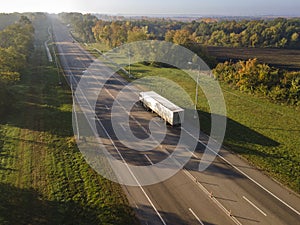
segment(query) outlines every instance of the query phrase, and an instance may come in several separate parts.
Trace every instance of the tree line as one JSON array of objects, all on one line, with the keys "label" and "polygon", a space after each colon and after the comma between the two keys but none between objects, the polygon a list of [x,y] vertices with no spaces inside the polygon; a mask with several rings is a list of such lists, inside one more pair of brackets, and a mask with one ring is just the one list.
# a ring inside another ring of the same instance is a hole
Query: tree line
[{"label": "tree line", "polygon": [[255,94],[262,95],[278,103],[285,103],[298,106],[300,105],[300,72],[291,72],[280,69],[264,64],[259,63],[256,59],[250,59],[247,61],[240,61],[236,63],[230,62],[221,63],[217,65],[213,72],[216,79],[223,81],[240,90],[244,92],[249,92]]},{"label": "tree line", "polygon": [[[127,42],[131,42],[143,40],[163,40],[184,46],[194,52],[199,56],[211,67],[215,67],[214,71],[216,79],[224,81],[243,91],[264,95],[277,102],[285,102],[292,105],[300,105],[300,72],[290,72],[271,67],[265,64],[261,64],[255,59],[251,59],[247,61],[241,61],[237,63],[228,62],[217,64],[215,59],[207,54],[205,45],[236,47],[266,47],[289,48],[300,48],[300,19],[296,18],[292,19],[281,18],[265,20],[245,20],[237,21],[233,20],[217,21],[205,20],[201,21],[185,22],[154,18],[152,19],[143,19],[106,21],[98,19],[90,15],[74,14],[62,14],[61,18],[70,23],[79,30],[83,30],[88,29],[85,40],[89,40],[95,42],[100,42],[110,48],[114,48]],[[77,21],[83,21],[88,20],[88,27]]]},{"label": "tree line", "polygon": [[185,29],[190,30],[196,41],[203,44],[218,46],[239,47],[263,47],[286,48],[300,48],[300,41],[299,37],[300,33],[300,19],[297,18],[293,19],[277,18],[273,20],[243,20],[238,22],[236,21],[223,21],[215,23],[211,23],[201,22],[188,25]]},{"label": "tree line", "polygon": [[189,22],[189,23],[177,21],[165,20],[163,19],[151,21],[144,20],[135,22],[137,24],[150,27],[150,32],[151,36],[157,39],[162,39],[173,42],[177,44],[196,43],[204,45],[228,47],[259,47],[263,48],[267,47],[278,48],[300,48],[300,19],[298,18],[288,19],[280,18],[269,20],[245,20],[237,21],[233,20],[215,21],[206,20]]},{"label": "tree line", "polygon": [[[141,21],[106,21],[98,20],[94,27],[92,29],[96,41],[103,43],[110,48],[114,48],[122,44],[127,43],[138,41],[149,40],[164,40],[165,38],[163,34],[155,32],[166,30],[158,25],[160,24],[155,20],[150,23],[143,20]],[[177,30],[179,31],[174,32],[174,38],[170,40],[166,38],[166,41],[172,42],[176,44],[181,45],[189,49],[194,52],[204,60],[208,65],[212,66],[216,66],[216,60],[208,55],[205,47],[195,42],[191,41],[185,31]],[[175,26],[170,26],[176,29],[176,23],[170,22]],[[166,25],[171,21],[165,22],[162,22]]]},{"label": "tree line", "polygon": [[[114,22],[102,21],[98,22],[96,26],[100,27],[98,23],[102,24],[103,28],[106,28],[105,32],[112,32],[116,28],[124,30],[124,33],[120,32],[124,41],[129,30],[134,28],[135,30],[140,32],[142,30],[146,32],[149,39],[165,40],[178,44],[185,45],[188,43],[196,43],[205,45],[229,47],[258,47],[289,48],[300,48],[300,19],[290,19],[279,18],[272,20],[253,20],[231,21],[209,22],[204,21],[187,23],[175,21],[159,19],[153,20],[136,20],[129,22],[131,26],[128,27],[128,21],[112,21]],[[96,37],[99,36],[99,29],[94,29],[93,33]],[[111,43],[116,43],[113,39]]]},{"label": "tree line", "polygon": [[91,14],[71,13],[62,13],[58,15],[66,23],[71,24],[75,32],[83,41],[88,42],[102,41],[110,47],[114,47],[128,41],[148,39],[164,40],[173,42],[177,44],[185,45],[188,43],[195,43],[205,45],[229,47],[263,47],[286,48],[300,48],[300,18],[295,18],[289,19],[283,18],[252,20],[228,20],[218,21],[203,19],[199,21],[184,22],[158,18],[148,19],[119,20],[109,21],[101,20]]},{"label": "tree line", "polygon": [[8,26],[0,32],[0,113],[3,113],[8,106],[11,105],[12,98],[10,90],[10,87],[17,82],[20,78],[20,74],[25,68],[28,60],[34,48],[34,28],[31,21],[25,16],[21,16],[19,20],[15,23]]},{"label": "tree line", "polygon": [[94,33],[93,35],[92,29],[95,25],[97,21],[97,17],[90,14],[72,13],[61,13],[57,15],[59,16],[59,18],[66,24],[70,25],[72,30],[73,35],[80,41],[89,43],[94,42],[95,42]]},{"label": "tree line", "polygon": [[145,40],[150,39],[151,37],[148,31],[148,27],[146,26],[136,26],[129,21],[114,21],[110,22],[99,20],[92,29],[94,36],[97,41],[105,43],[108,47],[113,48],[118,46],[127,42],[131,42]]}]

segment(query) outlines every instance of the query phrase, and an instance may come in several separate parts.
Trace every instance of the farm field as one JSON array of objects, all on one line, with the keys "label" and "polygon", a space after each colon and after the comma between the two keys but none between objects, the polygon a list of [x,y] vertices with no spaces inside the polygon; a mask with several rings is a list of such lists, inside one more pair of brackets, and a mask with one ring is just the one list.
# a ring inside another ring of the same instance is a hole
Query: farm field
[{"label": "farm field", "polygon": [[[126,199],[121,186],[105,179],[92,170],[86,162],[76,146],[72,128],[72,98],[70,90],[63,77],[58,71],[54,63],[49,63],[43,45],[48,38],[47,31],[49,24],[46,20],[41,23],[36,24],[37,34],[34,53],[19,83],[13,87],[14,93],[17,103],[13,110],[6,117],[0,117],[0,225],[9,225],[30,224],[34,225],[55,224],[137,224],[134,214]],[[60,80],[63,85],[58,85]]]},{"label": "farm field", "polygon": [[261,48],[239,48],[221,47],[207,46],[207,50],[210,55],[216,57],[218,61],[222,62],[231,60],[235,61],[242,60],[247,60],[251,58],[257,58],[260,62],[269,64],[276,67],[283,68],[291,70],[300,70],[300,50],[283,49]]},{"label": "farm field", "polygon": [[[300,112],[295,108],[272,103],[266,99],[243,93],[237,90],[234,90],[227,85],[220,83],[226,103],[228,120],[226,135],[224,145],[229,149],[239,154],[255,166],[299,193],[300,191],[300,152],[299,148],[300,142]],[[196,83],[185,73],[177,69],[152,67],[141,64],[136,64],[131,66],[131,73],[137,78],[132,80],[139,85],[139,78],[147,77],[147,82],[143,81],[140,85],[144,85],[144,88],[154,90],[179,105],[185,107],[185,105],[180,105],[178,89],[172,85],[170,87],[170,80],[178,84],[194,99]],[[209,134],[210,130],[210,112],[206,98],[200,91],[197,105],[200,119],[201,129],[205,132]],[[153,78],[155,77],[168,78],[166,79]]]}]

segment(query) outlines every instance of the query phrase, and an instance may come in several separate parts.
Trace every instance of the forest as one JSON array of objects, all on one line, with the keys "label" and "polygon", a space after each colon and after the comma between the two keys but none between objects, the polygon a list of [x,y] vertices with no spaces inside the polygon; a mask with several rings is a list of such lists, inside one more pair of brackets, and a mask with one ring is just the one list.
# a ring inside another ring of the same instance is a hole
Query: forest
[{"label": "forest", "polygon": [[290,48],[300,48],[300,19],[296,18],[288,19],[284,18],[253,20],[227,20],[219,21],[203,19],[199,21],[187,22],[175,21],[168,19],[141,19],[109,21],[100,20],[96,17],[90,14],[85,15],[78,13],[61,13],[60,16],[64,22],[71,24],[75,32],[79,33],[82,39],[87,42],[96,41],[102,41],[111,47],[115,47],[125,42],[146,39],[153,39],[171,41],[177,44],[185,44],[189,42],[213,46],[240,47],[253,47]]},{"label": "forest", "polygon": [[0,113],[7,111],[13,102],[13,95],[10,90],[12,86],[19,80],[22,72],[26,67],[27,62],[34,48],[34,28],[31,21],[25,16],[21,16],[17,22],[10,25],[3,29],[0,33],[0,98]]},{"label": "forest", "polygon": [[83,15],[79,13],[63,13],[59,16],[64,22],[70,24],[74,32],[73,34],[85,42],[96,42],[101,43],[109,49],[114,48],[124,43],[145,40],[163,40],[187,47],[198,55],[212,68],[214,68],[215,78],[243,91],[254,93],[265,96],[271,100],[278,103],[286,103],[292,105],[300,105],[300,72],[287,71],[259,63],[257,59],[249,59],[248,61],[217,63],[214,57],[209,56],[205,46],[218,46],[235,48],[238,47],[261,48],[283,48],[296,49],[300,48],[300,19],[296,18],[290,19],[282,18],[259,20],[242,20],[238,21],[232,20],[217,21],[204,19],[200,21],[186,22],[175,21],[168,19],[161,19],[157,18],[149,19],[118,20],[108,21],[101,20],[90,14]]},{"label": "forest", "polygon": [[93,26],[94,27],[97,20],[97,17],[94,16],[90,14],[73,13],[60,13],[59,16],[62,21],[67,24],[71,25],[71,27],[76,35],[77,39],[83,42],[94,42],[95,40],[94,35],[92,31]]}]

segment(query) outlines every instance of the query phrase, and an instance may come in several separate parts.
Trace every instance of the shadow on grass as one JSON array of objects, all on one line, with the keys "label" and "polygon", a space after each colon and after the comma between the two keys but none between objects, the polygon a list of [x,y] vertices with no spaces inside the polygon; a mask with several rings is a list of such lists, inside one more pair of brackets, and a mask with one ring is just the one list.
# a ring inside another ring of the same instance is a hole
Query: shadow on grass
[{"label": "shadow on grass", "polygon": [[23,129],[27,129],[32,131],[47,132],[53,135],[56,135],[62,137],[68,137],[73,135],[72,124],[72,112],[66,112],[58,108],[47,105],[42,105],[27,103],[19,111],[7,116],[7,118],[4,123],[18,127]]},{"label": "shadow on grass", "polygon": [[[257,145],[273,147],[279,146],[280,144],[272,139],[246,126],[240,123],[229,118],[227,118],[227,125],[226,129],[225,140],[228,141],[233,142],[238,144],[249,143]],[[200,121],[201,129],[205,131],[208,135],[210,133],[211,123],[211,114],[208,113],[203,111],[198,111]],[[217,117],[222,117],[219,115],[217,115]]]},{"label": "shadow on grass", "polygon": [[[72,97],[68,86],[64,79],[60,86],[57,77],[52,80],[48,77],[51,75],[37,76],[32,75],[30,79],[27,73],[21,82],[14,89],[14,97],[16,101],[11,110],[3,115],[1,116],[0,124],[7,124],[21,128],[36,131],[47,132],[62,137],[73,136],[72,123],[72,110],[71,112]],[[57,76],[55,73],[55,75],[51,74],[52,76]]]},{"label": "shadow on grass", "polygon": [[[101,208],[88,207],[83,203],[71,201],[63,202],[64,201],[46,200],[35,190],[19,188],[6,184],[1,183],[0,186],[0,224],[7,225],[18,225],[22,224],[41,225],[55,225],[59,224],[64,225],[81,225],[104,224],[127,225],[130,220],[132,225],[137,224],[160,224],[160,220],[153,208],[145,205],[139,205],[139,207],[136,211],[137,217],[140,221],[140,223],[135,219],[133,214],[127,214],[130,211],[129,206],[123,205],[111,205],[107,204]],[[177,225],[188,224],[199,224],[199,222],[191,216],[188,222],[176,214],[159,210],[160,214],[167,224]],[[207,225],[212,224],[206,221],[202,221]]]},{"label": "shadow on grass", "polygon": [[[225,139],[227,143],[233,143],[236,145],[243,146],[243,145],[247,146],[252,145],[253,147],[257,146],[272,147],[276,147],[281,144],[272,139],[242,124],[227,117],[227,126],[226,128]],[[101,100],[98,104],[100,108],[97,110],[97,115],[106,126],[112,138],[117,141],[115,137],[111,122],[111,117],[110,110],[105,109],[101,108],[102,105],[106,105],[110,108],[112,101],[108,98],[102,96]],[[211,127],[211,114],[203,111],[198,110],[198,112],[200,123],[200,127],[202,131],[209,135]],[[139,122],[144,128],[144,129],[149,130],[148,124],[149,124],[151,117],[157,117],[156,113],[151,116],[147,118],[141,117],[136,118]],[[172,135],[178,138],[180,135],[180,129],[168,125],[168,132],[169,136]],[[149,134],[142,135],[144,132],[134,123],[131,128],[132,131],[137,130],[136,133],[138,137],[143,138],[147,138]],[[185,109],[185,118],[193,118],[194,111],[189,109]],[[138,105],[136,111],[147,112],[142,106]],[[173,143],[168,144],[177,144],[176,139]],[[217,117],[222,117],[223,116],[218,115],[214,115]],[[255,153],[255,150],[252,154],[259,154],[259,152]],[[119,116],[124,116],[121,112]],[[114,118],[119,115],[114,114]],[[193,119],[188,119],[189,121],[193,121]],[[221,119],[217,118],[217,121]]]},{"label": "shadow on grass", "polygon": [[128,214],[128,206],[122,205],[111,205],[107,204],[102,208],[97,208],[89,207],[82,203],[71,201],[54,201],[44,200],[42,196],[36,191],[32,189],[24,189],[18,188],[5,184],[0,184],[0,224],[15,225],[25,224],[38,225],[55,225],[59,224],[66,225],[71,225],[76,224],[80,225],[87,224],[85,225],[100,224],[125,224],[129,221],[133,221]]}]

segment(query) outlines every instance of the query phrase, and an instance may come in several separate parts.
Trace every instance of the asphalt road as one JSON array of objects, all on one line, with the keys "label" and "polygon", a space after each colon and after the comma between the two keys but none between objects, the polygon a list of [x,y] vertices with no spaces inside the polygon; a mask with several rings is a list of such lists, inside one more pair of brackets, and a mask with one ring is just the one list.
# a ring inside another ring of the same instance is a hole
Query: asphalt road
[{"label": "asphalt road", "polygon": [[[168,180],[153,185],[132,187],[133,186],[122,186],[130,202],[142,224],[218,224],[222,225],[233,224],[247,224],[295,225],[300,224],[300,197],[269,178],[240,158],[226,150],[221,149],[219,155],[206,171],[200,172],[196,170],[196,166],[203,153],[208,137],[202,133],[199,138],[197,148],[191,160],[181,170]],[[116,73],[106,83],[98,99],[96,111],[99,121],[98,134],[105,144],[110,153],[118,158],[120,153],[126,162],[133,165],[149,165],[157,163],[166,158],[173,151],[172,147],[179,141],[175,138],[183,131],[179,128],[173,128],[167,125],[167,134],[163,143],[152,151],[138,152],[132,150],[123,145],[116,137],[110,120],[111,108],[120,90],[128,83]],[[95,59],[77,43],[73,43],[73,39],[65,26],[53,19],[53,31],[61,64],[71,87],[75,90],[82,76],[90,76],[91,82],[95,79],[92,74],[85,73]],[[130,129],[140,137],[148,137],[148,122],[157,115],[145,111],[142,106],[136,104],[130,114],[135,119],[130,121]],[[94,70],[94,74],[101,75],[110,70],[110,68],[104,68],[100,61],[99,70]],[[123,127],[124,133],[129,128]],[[157,120],[158,126],[161,121]]]}]

